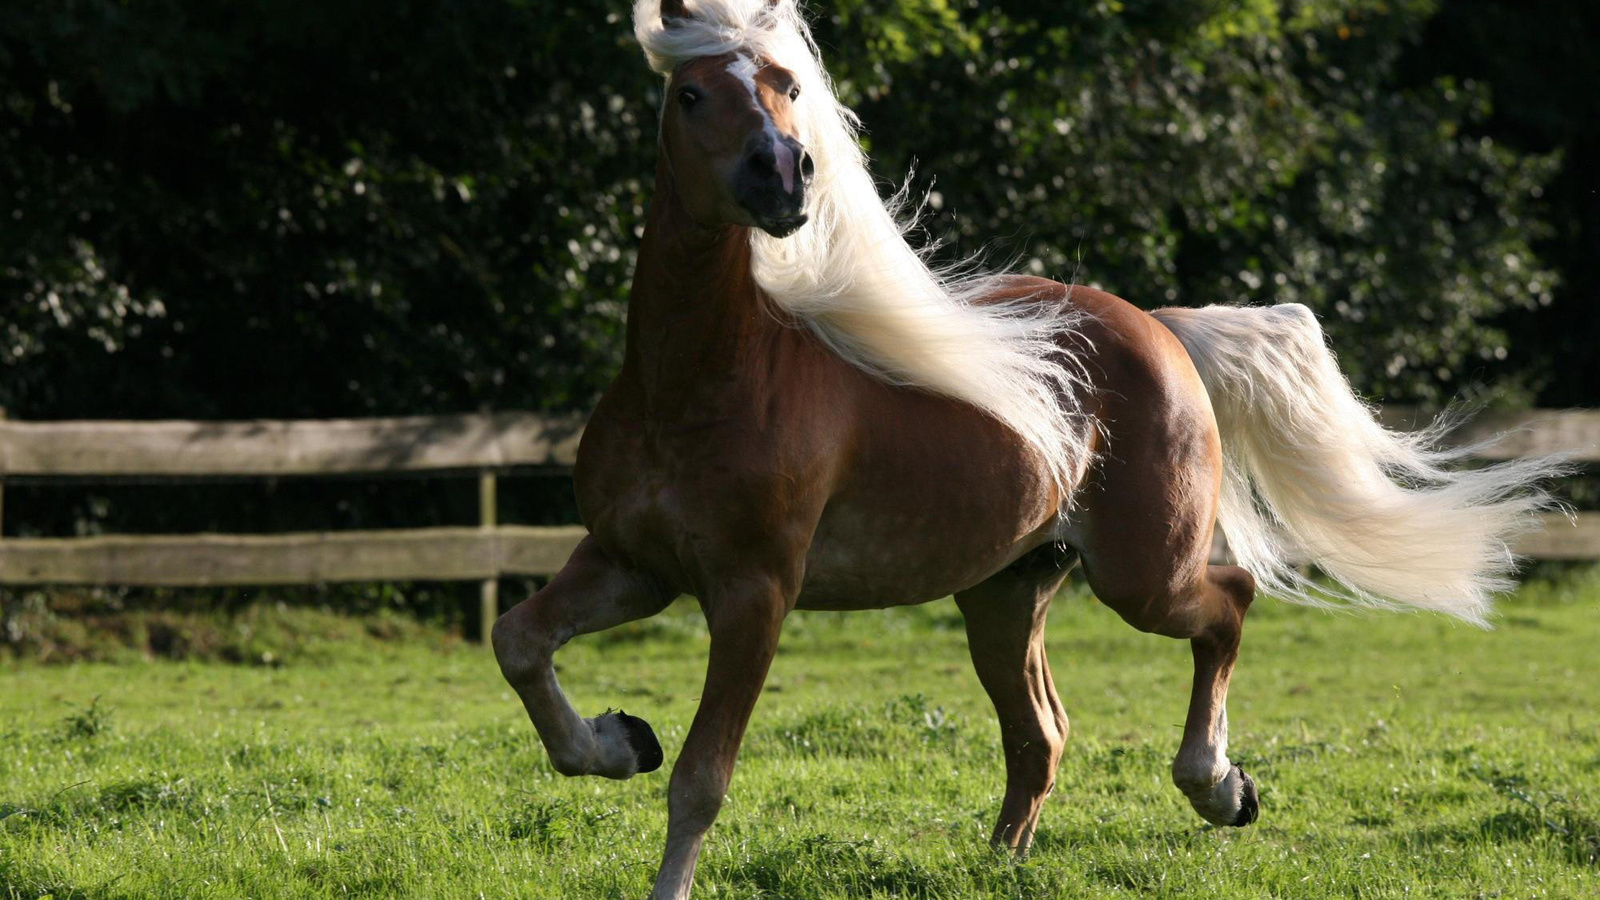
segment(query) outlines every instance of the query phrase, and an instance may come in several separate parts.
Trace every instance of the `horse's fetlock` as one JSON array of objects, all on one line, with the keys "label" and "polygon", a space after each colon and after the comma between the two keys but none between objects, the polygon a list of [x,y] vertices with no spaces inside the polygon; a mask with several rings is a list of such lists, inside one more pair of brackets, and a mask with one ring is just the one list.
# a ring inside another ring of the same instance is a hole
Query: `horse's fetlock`
[{"label": "horse's fetlock", "polygon": [[1187,795],[1211,791],[1230,774],[1232,767],[1227,758],[1219,753],[1186,753],[1180,751],[1171,768],[1172,781],[1177,788]]},{"label": "horse's fetlock", "polygon": [[581,776],[588,773],[587,761],[581,753],[577,753],[567,748],[549,749],[549,757],[552,767],[558,774],[569,777]]}]

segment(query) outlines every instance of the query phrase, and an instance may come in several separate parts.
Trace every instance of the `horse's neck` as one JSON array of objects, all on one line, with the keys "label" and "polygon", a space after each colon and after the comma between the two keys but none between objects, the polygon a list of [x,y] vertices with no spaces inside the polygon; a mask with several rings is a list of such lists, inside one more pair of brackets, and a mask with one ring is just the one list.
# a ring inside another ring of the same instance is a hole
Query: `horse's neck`
[{"label": "horse's neck", "polygon": [[667,407],[700,401],[706,387],[715,395],[742,374],[759,367],[762,349],[779,324],[764,306],[765,301],[750,272],[749,232],[737,226],[706,230],[693,222],[673,192],[669,176],[659,174],[631,290],[627,332],[626,361],[653,406]]}]

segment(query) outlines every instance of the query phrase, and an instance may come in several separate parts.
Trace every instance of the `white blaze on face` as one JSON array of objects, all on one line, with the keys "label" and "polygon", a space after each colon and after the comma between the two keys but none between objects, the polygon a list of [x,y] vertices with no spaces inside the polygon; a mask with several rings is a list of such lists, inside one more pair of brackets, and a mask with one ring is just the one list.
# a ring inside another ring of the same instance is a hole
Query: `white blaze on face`
[{"label": "white blaze on face", "polygon": [[750,57],[741,54],[736,60],[727,67],[727,71],[739,80],[749,91],[753,106],[762,118],[766,135],[772,146],[775,157],[775,165],[786,194],[793,194],[796,163],[792,149],[781,137],[768,111],[760,101],[756,77],[761,67]]}]

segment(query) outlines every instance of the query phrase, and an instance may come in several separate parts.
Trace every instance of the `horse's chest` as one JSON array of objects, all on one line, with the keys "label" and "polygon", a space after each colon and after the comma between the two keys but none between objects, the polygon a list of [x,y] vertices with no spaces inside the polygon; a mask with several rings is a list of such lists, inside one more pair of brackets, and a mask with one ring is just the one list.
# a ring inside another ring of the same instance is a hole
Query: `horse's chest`
[{"label": "horse's chest", "polygon": [[683,488],[670,472],[649,464],[649,459],[636,457],[635,465],[615,464],[591,467],[583,471],[578,479],[578,492],[581,515],[592,535],[612,555],[637,567],[663,568],[663,555],[673,555],[687,514]]},{"label": "horse's chest", "polygon": [[716,435],[705,435],[689,442],[654,439],[646,433],[609,429],[590,447],[588,435],[577,473],[579,508],[587,527],[602,547],[624,564],[656,573],[688,589],[703,575],[710,557],[723,556],[756,539],[768,528],[751,528],[746,511],[754,506],[748,467],[731,465],[714,452],[722,445]]},{"label": "horse's chest", "polygon": [[597,414],[585,436],[577,470],[580,508],[591,534],[619,563],[656,574],[686,591],[741,567],[803,573],[800,607],[843,609],[890,605],[941,596],[982,579],[1043,539],[1054,508],[1027,456],[987,431],[958,441],[972,417],[962,408],[923,401],[925,416],[914,419],[922,429],[879,429],[866,438],[833,438],[826,420],[805,419],[806,428],[759,429],[734,416],[698,428],[659,429],[638,415]]}]

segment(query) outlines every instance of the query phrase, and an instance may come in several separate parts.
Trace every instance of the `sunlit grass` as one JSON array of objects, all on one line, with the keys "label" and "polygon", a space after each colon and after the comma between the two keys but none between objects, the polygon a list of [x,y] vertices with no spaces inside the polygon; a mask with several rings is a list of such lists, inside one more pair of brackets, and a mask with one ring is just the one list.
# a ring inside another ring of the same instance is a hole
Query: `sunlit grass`
[{"label": "sunlit grass", "polygon": [[[1332,615],[1261,600],[1252,612],[1230,703],[1233,754],[1259,782],[1263,819],[1245,831],[1206,828],[1167,781],[1187,695],[1190,656],[1182,643],[1140,634],[1085,597],[1065,594],[1054,607],[1049,644],[1056,679],[1073,720],[1073,734],[1031,858],[1017,866],[984,848],[1003,782],[996,725],[968,662],[960,618],[950,602],[881,613],[795,615],[747,739],[728,802],[702,861],[696,896],[737,898],[1392,897],[1600,897],[1600,585],[1587,580],[1525,588],[1490,634],[1425,615]],[[327,646],[279,667],[173,662],[0,667],[0,898],[645,897],[664,835],[666,770],[624,783],[557,777],[488,654],[472,646],[416,640]],[[578,640],[559,657],[563,682],[588,714],[619,705],[653,722],[672,761],[697,703],[707,641],[695,607],[685,602],[657,619]]]}]

